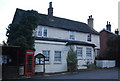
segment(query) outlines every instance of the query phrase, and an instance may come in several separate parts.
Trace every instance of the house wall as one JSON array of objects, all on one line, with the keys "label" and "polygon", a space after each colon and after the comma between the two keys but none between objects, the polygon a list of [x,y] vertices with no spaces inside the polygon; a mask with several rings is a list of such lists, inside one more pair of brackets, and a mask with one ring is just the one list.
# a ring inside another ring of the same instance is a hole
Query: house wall
[{"label": "house wall", "polygon": [[[36,47],[35,55],[39,54],[37,53],[42,53],[42,50],[50,50],[50,61],[45,63],[45,72],[48,73],[60,72],[67,71],[67,64],[66,60],[67,54],[67,50],[65,44],[65,43],[60,44],[62,43],[56,43],[58,42],[54,43],[56,42],[49,43],[48,44],[46,40],[43,44],[43,40],[42,42],[40,41],[35,41],[35,49]],[[54,51],[61,51],[61,56],[62,54],[61,59],[62,57],[61,62],[57,63],[54,61]],[[44,69],[41,68],[44,66],[40,65],[36,65],[35,68],[35,72],[40,72]]]},{"label": "house wall", "polygon": [[[65,39],[69,40],[69,30],[60,29],[52,27],[44,26],[39,25],[39,27],[47,27],[48,31],[48,37],[51,38]],[[83,41],[88,42],[87,39],[87,37],[89,33],[75,32],[75,40],[79,41]],[[91,42],[88,43],[92,43],[96,45],[97,47],[95,48],[100,48],[100,40],[99,35],[92,34],[91,38],[92,36],[92,38]],[[38,28],[35,30],[38,31]],[[53,32],[54,32],[54,33],[53,34]]]},{"label": "house wall", "polygon": [[2,45],[0,43],[0,80],[2,80]]},{"label": "house wall", "polygon": [[104,53],[107,48],[107,44],[108,38],[114,35],[115,34],[110,33],[106,31],[101,31],[100,34],[100,49],[101,47],[100,52],[101,54],[105,54]]},{"label": "house wall", "polygon": [[[79,47],[82,47],[83,51],[83,57],[81,58],[82,57],[77,57],[78,61],[78,69],[86,69],[87,67],[83,65],[86,65],[87,62],[92,63],[94,63],[95,58],[94,55],[94,48],[93,48],[90,46],[84,46],[76,45],[75,48]],[[92,57],[88,57],[90,58],[86,57],[86,48],[91,48],[92,50]],[[76,50],[77,49],[75,49],[75,50]]]},{"label": "house wall", "polygon": [[[67,63],[66,58],[67,60],[67,54],[69,50],[69,46],[66,46],[66,43],[60,42],[54,42],[44,41],[36,40],[35,43],[35,50],[36,48],[35,55],[36,55],[43,52],[41,51],[44,50],[50,50],[50,61],[45,63],[45,73],[49,73],[62,72],[67,71]],[[94,55],[94,48],[90,46],[85,46],[77,45],[72,46],[74,47],[74,50],[76,50],[76,47],[82,47],[83,49],[83,57],[81,58],[78,57],[77,60],[78,58],[78,69],[85,69],[88,68],[82,65],[86,65],[86,62],[89,61],[90,63],[94,63],[94,58],[95,60]],[[58,63],[57,61],[57,64],[54,60],[54,51],[61,51],[62,53],[61,61],[62,59],[62,61]],[[86,48],[89,48],[87,47],[92,48],[92,56],[91,58],[87,58],[86,55]],[[43,65],[35,65],[35,72],[43,72]]]},{"label": "house wall", "polygon": [[[35,55],[39,54],[37,53],[42,53],[42,50],[50,50],[50,61],[48,62],[46,62],[45,67],[45,72],[48,73],[60,72],[67,71],[67,61],[66,63],[67,54],[69,50],[69,46],[68,45],[67,47],[65,42],[58,42],[37,40],[35,42],[35,50],[36,48]],[[85,69],[88,68],[82,65],[85,65],[88,60],[90,63],[94,63],[95,55],[95,49],[93,47],[89,46],[73,45],[75,46],[73,46],[76,51],[76,47],[79,46],[83,47],[83,57],[82,59],[78,57],[78,69]],[[52,38],[63,39],[69,40],[69,31],[67,30],[50,27],[38,25],[41,27],[47,27],[48,38]],[[92,34],[92,41],[90,42],[87,41],[87,37],[89,33],[75,32],[75,40],[80,41],[82,41],[94,44],[98,47],[95,47],[99,49],[100,48],[99,39],[99,35],[96,35]],[[55,63],[54,58],[54,51],[61,51],[62,53],[62,61],[59,63]],[[91,58],[87,58],[86,55],[86,49],[87,47],[92,48],[92,56]],[[43,66],[41,65],[35,65],[35,72],[43,72]],[[35,30],[38,31],[38,28]]]}]

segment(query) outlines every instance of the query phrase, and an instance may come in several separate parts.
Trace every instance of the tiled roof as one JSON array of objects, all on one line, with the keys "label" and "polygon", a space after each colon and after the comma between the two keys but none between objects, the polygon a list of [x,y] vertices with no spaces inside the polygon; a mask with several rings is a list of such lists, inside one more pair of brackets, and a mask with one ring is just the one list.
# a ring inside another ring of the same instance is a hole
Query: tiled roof
[{"label": "tiled roof", "polygon": [[[57,17],[54,16],[50,18],[48,15],[42,14],[39,13],[39,19],[40,17],[39,21],[39,25],[42,25],[51,27],[63,29],[73,31],[81,32],[86,33],[90,33],[94,34],[99,35],[99,33],[93,29],[89,27],[86,23],[75,21],[63,18]],[[27,11],[23,10],[17,8],[16,11],[15,15],[14,16],[13,22],[11,23],[14,23],[19,22],[20,18],[21,18],[22,14],[26,12]]]},{"label": "tiled roof", "polygon": [[116,34],[108,30],[104,29],[103,28],[100,32],[101,34],[104,30],[105,31],[111,34],[116,35]]}]

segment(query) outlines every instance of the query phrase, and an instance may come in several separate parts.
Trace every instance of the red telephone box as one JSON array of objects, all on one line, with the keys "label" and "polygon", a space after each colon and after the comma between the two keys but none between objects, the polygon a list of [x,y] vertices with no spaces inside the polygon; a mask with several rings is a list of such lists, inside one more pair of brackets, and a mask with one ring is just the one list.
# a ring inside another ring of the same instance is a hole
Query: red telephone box
[{"label": "red telephone box", "polygon": [[34,71],[34,51],[32,50],[28,50],[26,51],[25,60],[25,69],[24,72],[25,70],[25,75],[33,75]]}]

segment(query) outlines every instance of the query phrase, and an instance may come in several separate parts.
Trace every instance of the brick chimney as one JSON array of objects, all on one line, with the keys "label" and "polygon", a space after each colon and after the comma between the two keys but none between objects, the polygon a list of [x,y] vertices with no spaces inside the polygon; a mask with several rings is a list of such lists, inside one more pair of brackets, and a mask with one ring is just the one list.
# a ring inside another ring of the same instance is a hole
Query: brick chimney
[{"label": "brick chimney", "polygon": [[111,25],[109,21],[109,24],[107,20],[106,30],[111,31]]},{"label": "brick chimney", "polygon": [[115,29],[115,34],[118,35],[119,35],[119,33],[118,29]]},{"label": "brick chimney", "polygon": [[53,15],[53,11],[52,2],[49,2],[48,14],[49,17],[52,17]]},{"label": "brick chimney", "polygon": [[94,18],[93,20],[92,15],[90,15],[88,19],[88,26],[92,28],[93,28],[93,24],[94,26],[93,22]]}]

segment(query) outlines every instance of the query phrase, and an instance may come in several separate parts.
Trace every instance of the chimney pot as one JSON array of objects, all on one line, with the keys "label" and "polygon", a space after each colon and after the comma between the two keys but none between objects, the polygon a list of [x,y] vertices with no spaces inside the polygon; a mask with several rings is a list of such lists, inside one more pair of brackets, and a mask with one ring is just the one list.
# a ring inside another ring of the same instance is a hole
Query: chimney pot
[{"label": "chimney pot", "polygon": [[93,28],[93,22],[94,18],[93,20],[92,15],[90,15],[88,19],[88,26],[92,28]]},{"label": "chimney pot", "polygon": [[111,31],[111,25],[109,21],[109,25],[107,20],[106,30]]},{"label": "chimney pot", "polygon": [[119,35],[119,33],[118,29],[115,29],[115,34],[118,35]]},{"label": "chimney pot", "polygon": [[53,11],[52,2],[49,2],[48,14],[49,17],[52,17],[53,15]]}]

